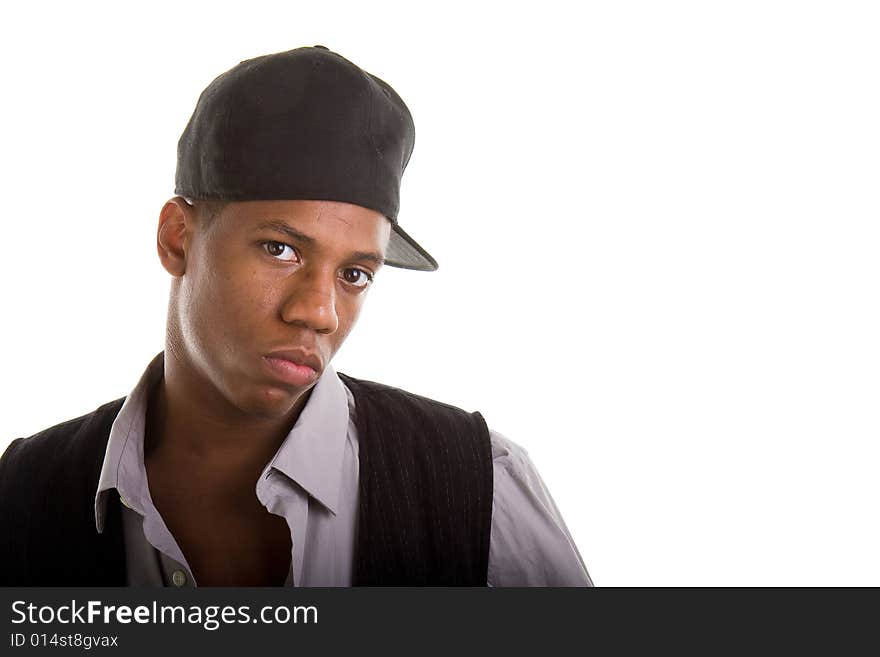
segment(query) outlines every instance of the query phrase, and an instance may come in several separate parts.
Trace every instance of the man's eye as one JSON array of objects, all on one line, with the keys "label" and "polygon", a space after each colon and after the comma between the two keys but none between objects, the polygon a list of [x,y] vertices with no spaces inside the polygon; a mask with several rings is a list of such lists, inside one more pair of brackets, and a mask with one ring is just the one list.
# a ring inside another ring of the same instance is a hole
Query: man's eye
[{"label": "man's eye", "polygon": [[342,276],[345,282],[355,287],[363,288],[369,285],[373,281],[373,276],[366,271],[354,268],[343,269]]},{"label": "man's eye", "polygon": [[291,246],[284,243],[273,241],[268,241],[261,244],[268,254],[277,259],[288,262],[294,262],[298,261],[299,257],[296,251]]}]

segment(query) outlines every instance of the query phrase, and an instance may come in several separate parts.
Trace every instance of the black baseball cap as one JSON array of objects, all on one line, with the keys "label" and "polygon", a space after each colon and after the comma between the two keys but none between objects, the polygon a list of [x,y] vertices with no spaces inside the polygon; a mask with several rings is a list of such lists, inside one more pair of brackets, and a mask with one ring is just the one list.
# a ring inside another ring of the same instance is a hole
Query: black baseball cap
[{"label": "black baseball cap", "polygon": [[246,60],[214,79],[200,95],[195,110],[178,142],[175,193],[187,198],[228,201],[305,199],[343,201],[378,211],[389,219],[393,227],[384,263],[391,266],[424,271],[437,270],[437,261],[398,225],[400,181],[413,149],[415,132],[412,116],[400,96],[388,84],[323,46],[299,48]]}]

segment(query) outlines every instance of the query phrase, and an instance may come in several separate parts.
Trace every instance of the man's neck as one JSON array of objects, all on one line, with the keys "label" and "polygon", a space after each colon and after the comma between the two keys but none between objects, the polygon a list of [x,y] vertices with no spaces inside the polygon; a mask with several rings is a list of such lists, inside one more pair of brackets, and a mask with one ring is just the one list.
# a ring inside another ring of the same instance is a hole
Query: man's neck
[{"label": "man's neck", "polygon": [[254,471],[258,475],[276,452],[296,421],[311,391],[304,394],[285,417],[279,418],[256,417],[246,414],[228,402],[213,385],[203,380],[190,368],[171,357],[166,349],[164,376],[149,393],[146,416],[145,461],[179,462],[183,466],[190,467],[197,462],[219,476],[238,474],[246,476],[252,486]]}]

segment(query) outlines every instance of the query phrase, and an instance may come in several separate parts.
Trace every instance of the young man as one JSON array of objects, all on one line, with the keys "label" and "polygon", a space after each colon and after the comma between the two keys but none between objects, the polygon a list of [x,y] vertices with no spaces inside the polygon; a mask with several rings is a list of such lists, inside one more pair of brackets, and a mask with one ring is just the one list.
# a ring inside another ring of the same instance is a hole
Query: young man
[{"label": "young man", "polygon": [[161,209],[156,243],[162,265],[172,276],[165,349],[155,357],[131,393],[88,414],[11,444],[0,462],[0,571],[4,585],[255,585],[346,586],[357,585],[586,586],[591,581],[559,513],[524,451],[487,427],[481,416],[386,386],[337,374],[329,363],[355,323],[376,271],[384,264],[419,270],[436,270],[436,261],[397,225],[400,180],[413,148],[414,128],[408,108],[390,86],[320,45],[247,60],[215,79],[202,94],[179,143],[175,194]]}]

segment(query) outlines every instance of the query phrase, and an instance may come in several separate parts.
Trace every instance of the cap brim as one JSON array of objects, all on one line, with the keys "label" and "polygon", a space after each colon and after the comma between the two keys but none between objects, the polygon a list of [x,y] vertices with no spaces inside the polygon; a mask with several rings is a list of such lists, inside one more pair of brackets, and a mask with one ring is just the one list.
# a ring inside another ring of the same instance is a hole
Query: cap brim
[{"label": "cap brim", "polygon": [[429,254],[396,223],[392,227],[391,236],[388,245],[385,260],[385,264],[389,266],[420,271],[435,271],[438,267],[436,260]]}]

